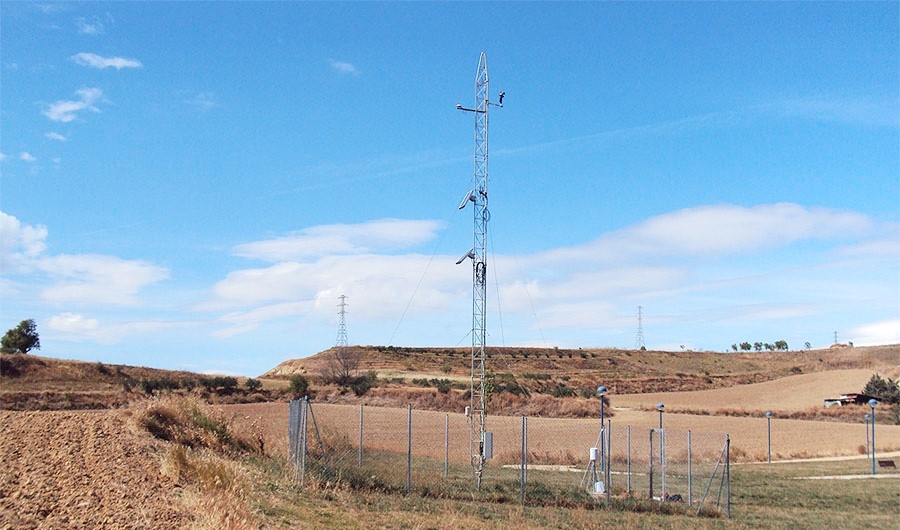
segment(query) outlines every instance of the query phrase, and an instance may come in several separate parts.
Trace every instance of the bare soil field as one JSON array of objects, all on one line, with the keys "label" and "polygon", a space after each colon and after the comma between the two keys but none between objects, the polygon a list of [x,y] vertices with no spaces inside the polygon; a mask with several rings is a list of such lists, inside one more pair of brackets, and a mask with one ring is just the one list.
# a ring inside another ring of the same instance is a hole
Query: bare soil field
[{"label": "bare soil field", "polygon": [[160,472],[159,444],[145,433],[136,432],[128,422],[125,410],[61,411],[23,412],[0,411],[0,529],[140,528],[150,529],[187,527],[194,517],[184,502],[180,486]]},{"label": "bare soil field", "polygon": [[846,370],[834,370],[789,376],[770,381],[710,390],[611,395],[614,405],[621,408],[654,409],[657,403],[663,402],[668,411],[681,410],[714,412],[725,409],[739,409],[764,412],[794,411],[823,406],[824,399],[838,397],[842,394],[860,392],[875,372],[868,369],[850,369]]}]

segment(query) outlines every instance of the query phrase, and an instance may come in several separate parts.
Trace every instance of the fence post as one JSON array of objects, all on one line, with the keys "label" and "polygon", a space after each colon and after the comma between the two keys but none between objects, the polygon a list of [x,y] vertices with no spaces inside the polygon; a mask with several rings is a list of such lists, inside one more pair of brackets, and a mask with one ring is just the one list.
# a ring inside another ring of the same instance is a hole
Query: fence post
[{"label": "fence post", "polygon": [[302,489],[305,481],[305,473],[307,450],[307,436],[308,422],[307,418],[308,410],[308,398],[304,396],[300,406],[300,456],[301,464],[299,469],[300,475],[300,485]]},{"label": "fence post", "polygon": [[358,459],[358,467],[362,466],[363,440],[363,406],[364,405],[360,404],[359,409],[359,436]]},{"label": "fence post", "polygon": [[449,473],[449,412],[445,416],[445,438],[444,442],[445,448],[444,474],[444,478],[447,478]]},{"label": "fence post", "polygon": [[650,429],[649,459],[649,494],[650,500],[653,500],[653,477],[654,479],[653,464],[655,456],[653,449],[653,437],[654,429]]},{"label": "fence post", "polygon": [[411,494],[411,465],[412,443],[412,408],[411,404],[408,404],[408,418],[407,441],[407,494]]},{"label": "fence post", "polygon": [[667,466],[665,452],[666,436],[665,431],[661,429],[660,436],[660,463],[661,485],[660,497],[661,501],[665,500],[668,494],[667,489]]},{"label": "fence post", "polygon": [[725,467],[726,481],[726,514],[729,519],[731,518],[731,492],[730,485],[731,487],[730,474],[730,435],[726,434],[726,463]]},{"label": "fence post", "polygon": [[627,464],[627,489],[626,493],[630,496],[632,488],[631,485],[631,427],[629,424],[627,427],[627,458],[626,456]]},{"label": "fence post", "polygon": [[611,480],[611,471],[610,467],[611,461],[611,439],[612,435],[611,426],[611,420],[607,420],[606,438],[605,441],[606,446],[604,450],[605,452],[604,472],[605,494],[605,499],[606,507],[609,508],[612,487]]},{"label": "fence post", "polygon": [[521,438],[521,457],[520,480],[520,501],[524,506],[525,498],[526,467],[527,465],[527,441],[526,437],[527,427],[527,417],[523,415],[522,417]]},{"label": "fence post", "polygon": [[691,430],[687,430],[687,463],[688,485],[688,506],[692,506],[692,435]]}]

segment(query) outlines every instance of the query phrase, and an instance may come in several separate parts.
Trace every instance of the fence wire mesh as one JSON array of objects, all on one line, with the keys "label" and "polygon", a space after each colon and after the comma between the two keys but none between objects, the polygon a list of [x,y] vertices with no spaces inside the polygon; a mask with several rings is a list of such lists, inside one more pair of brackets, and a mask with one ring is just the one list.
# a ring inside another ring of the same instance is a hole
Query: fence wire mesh
[{"label": "fence wire mesh", "polygon": [[[601,435],[600,420],[523,417],[490,416],[485,427],[493,434],[493,457],[487,463],[480,489],[499,499],[548,504],[570,504],[574,502],[609,502],[613,499],[652,499],[661,502],[678,502],[699,510],[705,506],[730,512],[728,437],[724,433],[639,428],[607,422]],[[307,477],[321,481],[346,481],[358,486],[401,492],[422,491],[446,494],[471,493],[476,489],[472,464],[469,421],[465,415],[431,411],[318,403],[300,400],[289,403],[289,455],[295,466],[295,481],[302,484]]]}]

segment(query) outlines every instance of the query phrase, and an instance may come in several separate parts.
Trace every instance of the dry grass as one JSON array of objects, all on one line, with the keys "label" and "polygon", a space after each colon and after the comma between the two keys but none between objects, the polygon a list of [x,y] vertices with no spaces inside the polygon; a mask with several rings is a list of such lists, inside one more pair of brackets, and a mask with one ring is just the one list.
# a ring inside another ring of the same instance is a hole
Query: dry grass
[{"label": "dry grass", "polygon": [[182,498],[198,516],[191,527],[199,530],[210,529],[240,530],[258,527],[258,520],[252,510],[254,485],[249,468],[241,463],[241,459],[253,454],[264,455],[265,439],[255,420],[235,423],[221,408],[213,408],[195,396],[181,396],[169,395],[135,406],[134,420],[138,426],[157,438],[171,443],[162,460],[161,472],[179,484],[190,486],[189,493]]}]

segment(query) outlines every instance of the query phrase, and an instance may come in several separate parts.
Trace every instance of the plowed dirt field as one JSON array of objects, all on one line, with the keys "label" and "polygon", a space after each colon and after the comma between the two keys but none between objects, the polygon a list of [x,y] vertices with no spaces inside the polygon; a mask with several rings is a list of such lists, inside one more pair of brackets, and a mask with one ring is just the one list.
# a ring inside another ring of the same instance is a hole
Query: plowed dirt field
[{"label": "plowed dirt field", "polygon": [[181,488],[160,472],[159,446],[145,433],[137,433],[129,422],[125,410],[99,411],[20,412],[0,411],[0,529],[145,529],[178,528],[189,526],[192,518],[181,501]]}]

